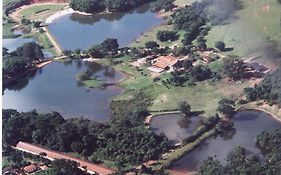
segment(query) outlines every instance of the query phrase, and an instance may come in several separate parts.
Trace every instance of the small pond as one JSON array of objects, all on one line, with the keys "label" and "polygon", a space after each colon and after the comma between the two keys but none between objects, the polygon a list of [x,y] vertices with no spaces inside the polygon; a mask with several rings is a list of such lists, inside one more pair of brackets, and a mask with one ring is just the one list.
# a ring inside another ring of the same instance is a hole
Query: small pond
[{"label": "small pond", "polygon": [[199,122],[201,118],[202,117],[196,116],[190,118],[184,117],[179,113],[173,113],[171,114],[164,114],[155,116],[151,119],[150,126],[151,130],[153,130],[157,135],[164,134],[172,144],[175,144],[180,142],[185,138],[192,134],[193,131],[199,126]]},{"label": "small pond", "polygon": [[258,150],[255,146],[255,137],[264,131],[269,131],[275,129],[281,129],[281,123],[273,118],[268,114],[264,112],[257,111],[251,110],[241,111],[236,114],[233,121],[235,130],[229,133],[227,137],[216,136],[208,139],[204,142],[198,147],[191,152],[187,154],[173,164],[171,168],[174,170],[181,172],[196,171],[199,162],[205,159],[209,156],[214,156],[223,163],[225,163],[225,159],[228,153],[236,147],[241,145],[250,151],[254,152],[258,152]]}]

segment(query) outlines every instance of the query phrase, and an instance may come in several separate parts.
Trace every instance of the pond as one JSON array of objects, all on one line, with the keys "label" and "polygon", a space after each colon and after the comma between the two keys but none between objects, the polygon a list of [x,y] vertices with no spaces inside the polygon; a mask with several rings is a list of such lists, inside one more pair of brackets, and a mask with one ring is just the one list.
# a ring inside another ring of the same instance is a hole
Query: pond
[{"label": "pond", "polygon": [[[3,39],[2,41],[3,47],[7,48],[9,52],[11,52],[15,50],[19,47],[23,45],[24,43],[31,42],[35,42],[37,41],[33,38],[25,38],[22,36],[20,36],[16,38]],[[53,54],[50,52],[43,50],[44,59],[45,58],[49,58],[53,57]],[[17,32],[13,32],[16,34],[20,34],[18,30]]]},{"label": "pond", "polygon": [[156,26],[164,22],[163,18],[158,17],[153,13],[149,11],[149,5],[145,5],[128,12],[122,13],[100,14],[90,15],[83,15],[75,13],[66,15],[56,19],[50,24],[48,26],[49,30],[63,49],[70,50],[74,50],[78,48],[83,49],[87,49],[91,46],[95,44],[99,44],[107,38],[114,38],[118,39],[120,47],[124,47],[129,45],[132,41],[140,36],[140,35],[154,26]]},{"label": "pond", "polygon": [[201,117],[196,116],[189,118],[184,117],[179,113],[172,113],[170,114],[166,114],[158,115],[154,116],[151,120],[150,125],[151,130],[158,135],[165,134],[166,138],[167,137],[171,144],[175,144],[180,142],[185,138],[192,134],[193,131],[200,125],[199,122],[201,118]]},{"label": "pond", "polygon": [[4,39],[2,40],[3,46],[3,47],[7,47],[5,48],[9,49],[9,52],[16,50],[17,48],[21,46],[25,43],[30,42],[35,42],[35,39],[33,38],[25,38],[22,36],[15,38]]},{"label": "pond", "polygon": [[103,88],[99,88],[89,89],[80,85],[77,81],[77,75],[81,72],[87,69],[93,72],[95,76],[108,82],[116,82],[124,78],[124,74],[115,70],[112,68],[95,63],[84,62],[80,61],[65,63],[54,62],[34,72],[27,73],[29,74],[4,88],[3,97],[2,95],[4,109],[11,108],[16,109],[19,111],[29,111],[35,109],[39,112],[46,113],[53,111],[59,112],[66,118],[83,116],[86,118],[97,121],[106,121],[110,119],[111,115],[111,111],[109,105],[111,98],[122,93],[123,91],[119,86],[110,86]]},{"label": "pond", "polygon": [[228,153],[236,147],[240,145],[252,152],[258,152],[258,150],[255,146],[255,137],[259,134],[266,130],[267,131],[275,129],[281,129],[281,123],[273,118],[268,114],[264,112],[257,111],[251,110],[241,111],[236,114],[233,121],[235,130],[230,133],[227,137],[216,136],[208,139],[204,142],[198,147],[191,152],[187,154],[173,164],[171,168],[172,169],[179,172],[185,172],[196,171],[198,166],[199,162],[205,159],[209,156],[214,156],[223,163],[225,163],[225,159]]}]

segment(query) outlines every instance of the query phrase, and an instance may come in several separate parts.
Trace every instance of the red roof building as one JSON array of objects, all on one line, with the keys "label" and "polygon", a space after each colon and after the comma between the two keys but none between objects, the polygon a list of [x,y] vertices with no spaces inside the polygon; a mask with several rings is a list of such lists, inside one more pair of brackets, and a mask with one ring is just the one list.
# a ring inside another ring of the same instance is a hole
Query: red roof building
[{"label": "red roof building", "polygon": [[38,170],[39,170],[38,166],[36,164],[33,164],[26,166],[22,169],[27,173],[32,173],[37,171]]},{"label": "red roof building", "polygon": [[161,56],[154,60],[156,61],[156,62],[152,64],[152,66],[148,68],[151,71],[155,72],[159,72],[159,73],[169,69],[176,65],[178,63],[179,59],[173,56]]}]

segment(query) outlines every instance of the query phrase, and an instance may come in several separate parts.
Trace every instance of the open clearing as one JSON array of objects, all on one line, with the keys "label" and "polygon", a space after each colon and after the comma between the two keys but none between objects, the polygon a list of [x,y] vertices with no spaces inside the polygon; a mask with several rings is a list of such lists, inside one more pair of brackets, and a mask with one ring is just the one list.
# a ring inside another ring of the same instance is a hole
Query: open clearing
[{"label": "open clearing", "polygon": [[45,3],[47,4],[35,4],[27,6],[23,6],[21,10],[18,11],[13,14],[14,18],[20,19],[25,18],[26,18],[32,21],[45,21],[46,18],[51,15],[58,11],[62,10],[68,4],[58,3],[53,4],[49,4]]},{"label": "open clearing", "polygon": [[[235,49],[228,54],[234,54],[242,56],[252,57],[254,59],[258,59],[260,62],[269,66],[274,66],[276,62],[275,63],[274,57],[276,57],[273,52],[279,52],[281,49],[281,6],[276,0],[267,0],[263,1],[255,0],[241,0],[242,4],[242,9],[238,10],[235,15],[234,19],[223,25],[214,26],[207,37],[207,45],[210,47],[214,47],[214,43],[217,41],[222,41],[226,43],[226,47],[231,47]],[[274,58],[269,60],[269,57]]]}]

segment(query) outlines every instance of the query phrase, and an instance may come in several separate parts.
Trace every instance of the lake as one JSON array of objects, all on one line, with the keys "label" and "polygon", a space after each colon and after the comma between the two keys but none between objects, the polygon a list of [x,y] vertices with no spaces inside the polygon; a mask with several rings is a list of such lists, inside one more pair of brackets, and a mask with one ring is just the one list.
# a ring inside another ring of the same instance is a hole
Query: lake
[{"label": "lake", "polygon": [[149,11],[149,5],[145,5],[128,12],[121,13],[103,14],[87,15],[83,15],[75,13],[63,16],[54,20],[51,24],[47,25],[49,30],[63,49],[70,50],[74,50],[78,48],[83,49],[87,49],[91,46],[95,44],[99,44],[107,38],[114,38],[118,39],[120,47],[124,47],[129,45],[133,40],[138,38],[140,35],[154,26],[156,26],[164,22],[163,19],[158,17],[153,13]]},{"label": "lake", "polygon": [[[115,82],[123,78],[124,74],[108,67],[93,63],[75,62],[70,64],[54,62],[36,71],[29,73],[7,87],[3,87],[3,108],[13,108],[19,111],[29,111],[35,109],[39,112],[45,113],[53,111],[58,111],[66,118],[83,116],[96,121],[106,121],[110,119],[111,115],[111,111],[109,105],[111,98],[124,92],[119,86],[109,86],[103,89],[99,88],[89,89],[78,84],[76,78],[78,74],[84,70],[89,69],[94,72],[96,76],[110,83]],[[154,26],[161,24],[164,20],[158,17],[153,13],[148,10],[148,4],[125,13],[99,14],[88,16],[77,14],[66,15],[55,20],[48,27],[50,31],[54,36],[63,49],[69,49],[73,50],[77,48],[86,49],[92,45],[100,43],[107,38],[117,38],[121,47],[129,45],[130,43],[144,32]],[[34,39],[24,39],[22,36],[14,39],[3,39],[3,46],[12,51],[26,42],[34,41]],[[45,52],[46,57],[52,54]]]},{"label": "lake", "polygon": [[268,114],[264,112],[249,110],[246,111],[241,111],[236,114],[233,120],[235,130],[229,133],[229,135],[225,137],[218,136],[214,137],[208,139],[195,149],[181,158],[172,165],[171,169],[181,172],[196,171],[199,162],[205,159],[209,156],[216,156],[216,159],[220,160],[224,165],[225,159],[228,153],[236,147],[240,145],[252,152],[256,152],[260,151],[255,147],[255,137],[264,131],[269,131],[275,129],[281,129],[281,123],[273,118]]},{"label": "lake", "polygon": [[165,135],[172,144],[175,144],[180,142],[187,137],[192,134],[192,133],[200,124],[199,125],[199,121],[202,117],[196,116],[190,118],[184,117],[181,114],[177,113],[170,113],[172,114],[167,114],[157,115],[152,118],[150,123],[150,127],[152,131],[158,135],[165,134]]},{"label": "lake", "polygon": [[46,113],[53,111],[59,112],[66,118],[83,116],[86,118],[97,121],[106,121],[110,119],[111,113],[109,106],[111,98],[122,93],[123,91],[119,86],[109,86],[105,88],[99,88],[89,89],[83,86],[79,85],[76,78],[79,73],[87,69],[93,72],[95,76],[108,82],[116,82],[126,76],[122,73],[117,71],[112,68],[95,63],[84,62],[80,61],[73,62],[69,63],[64,63],[54,62],[36,71],[28,73],[28,75],[21,78],[16,82],[4,88],[4,93],[2,97],[3,101],[3,109],[11,108],[16,109],[19,111],[29,111],[35,109],[39,112]]}]

